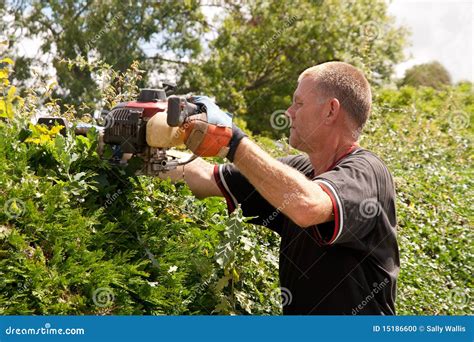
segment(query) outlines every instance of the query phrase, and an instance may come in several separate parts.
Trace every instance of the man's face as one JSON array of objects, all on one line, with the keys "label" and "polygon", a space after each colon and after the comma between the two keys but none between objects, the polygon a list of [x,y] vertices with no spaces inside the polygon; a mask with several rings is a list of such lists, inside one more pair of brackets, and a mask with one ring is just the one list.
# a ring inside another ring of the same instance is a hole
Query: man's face
[{"label": "man's face", "polygon": [[292,147],[304,152],[310,153],[321,147],[329,136],[329,130],[328,126],[324,124],[323,118],[325,113],[330,110],[329,103],[324,95],[317,91],[315,81],[307,77],[300,81],[293,95],[293,102],[287,111],[287,115],[291,118],[290,135],[289,142]]}]

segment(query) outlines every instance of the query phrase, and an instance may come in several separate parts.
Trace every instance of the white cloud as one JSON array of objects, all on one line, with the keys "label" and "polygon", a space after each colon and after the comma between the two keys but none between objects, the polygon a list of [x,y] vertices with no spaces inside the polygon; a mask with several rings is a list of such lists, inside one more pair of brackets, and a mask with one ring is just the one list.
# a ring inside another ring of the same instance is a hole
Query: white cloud
[{"label": "white cloud", "polygon": [[454,82],[467,79],[474,83],[474,61],[473,46],[474,16],[473,2],[466,0],[451,1],[447,0],[430,1],[418,0],[395,0],[389,7],[389,12],[396,17],[397,23],[408,27],[412,32],[411,41],[412,45],[405,50],[408,55],[413,55],[407,61],[397,66],[396,71],[397,76],[401,77],[406,69],[416,64],[437,60],[445,66],[450,73]]}]

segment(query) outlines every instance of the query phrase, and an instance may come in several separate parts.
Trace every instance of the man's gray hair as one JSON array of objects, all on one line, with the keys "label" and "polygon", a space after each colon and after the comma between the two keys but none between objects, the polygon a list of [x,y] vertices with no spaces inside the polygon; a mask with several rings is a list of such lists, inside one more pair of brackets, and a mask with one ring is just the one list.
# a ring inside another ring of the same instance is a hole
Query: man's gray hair
[{"label": "man's gray hair", "polygon": [[299,77],[298,82],[307,77],[312,78],[316,83],[316,90],[321,92],[328,97],[334,97],[338,99],[342,107],[349,115],[361,130],[365,124],[370,114],[371,104],[372,98],[370,85],[362,72],[355,67],[347,63],[341,62],[327,62],[309,68],[303,71]]}]

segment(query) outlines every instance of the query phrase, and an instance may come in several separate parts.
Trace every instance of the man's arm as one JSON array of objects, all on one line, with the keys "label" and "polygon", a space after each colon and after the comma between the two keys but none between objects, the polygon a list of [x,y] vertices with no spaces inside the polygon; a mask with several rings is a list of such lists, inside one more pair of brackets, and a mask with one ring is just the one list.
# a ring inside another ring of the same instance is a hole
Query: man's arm
[{"label": "man's arm", "polygon": [[[332,221],[333,205],[330,198],[319,185],[307,179],[304,175],[279,161],[274,159],[247,138],[245,133],[232,123],[232,115],[221,110],[210,98],[204,97],[197,97],[195,103],[201,104],[206,110],[206,115],[195,120],[194,125],[188,125],[185,131],[187,137],[184,142],[186,146],[196,154],[204,156],[216,155],[225,156],[238,168],[241,173],[267,201],[301,227],[307,227],[325,222]],[[202,177],[212,178],[212,171],[209,167]]]},{"label": "man's arm", "polygon": [[184,179],[195,196],[200,199],[212,196],[223,196],[214,178],[213,173],[214,165],[211,164],[205,161],[201,158],[198,158],[193,161],[183,166],[179,166],[175,169],[169,171],[165,173],[162,173],[158,176],[162,179],[170,178],[174,182],[182,180],[184,174]]},{"label": "man's arm", "polygon": [[[280,209],[283,213],[299,226],[306,227],[326,222],[333,221],[333,206],[330,197],[321,188],[318,184],[309,180],[297,170],[274,159],[249,139],[244,137],[237,148],[234,160],[234,164],[263,197],[273,206]],[[288,198],[293,199],[288,202]]]}]

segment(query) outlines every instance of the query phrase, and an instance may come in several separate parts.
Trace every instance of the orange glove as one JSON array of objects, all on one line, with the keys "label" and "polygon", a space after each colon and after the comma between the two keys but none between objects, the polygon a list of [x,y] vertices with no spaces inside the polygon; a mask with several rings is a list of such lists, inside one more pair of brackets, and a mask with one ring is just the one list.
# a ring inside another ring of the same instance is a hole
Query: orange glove
[{"label": "orange glove", "polygon": [[185,127],[184,140],[187,147],[197,155],[204,157],[218,156],[223,158],[227,156],[229,149],[228,145],[229,145],[232,135],[232,128],[209,123],[207,113],[202,113],[192,116],[188,119],[184,126]]},{"label": "orange glove", "polygon": [[192,99],[194,103],[201,107],[202,112],[188,117],[183,126],[185,130],[184,141],[187,147],[197,155],[204,157],[214,156],[225,157],[232,161],[238,144],[242,138],[246,136],[239,128],[232,124],[232,114],[222,111],[210,98],[203,96],[199,96]]}]

